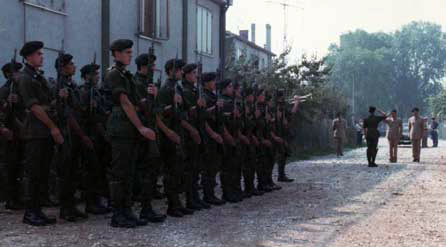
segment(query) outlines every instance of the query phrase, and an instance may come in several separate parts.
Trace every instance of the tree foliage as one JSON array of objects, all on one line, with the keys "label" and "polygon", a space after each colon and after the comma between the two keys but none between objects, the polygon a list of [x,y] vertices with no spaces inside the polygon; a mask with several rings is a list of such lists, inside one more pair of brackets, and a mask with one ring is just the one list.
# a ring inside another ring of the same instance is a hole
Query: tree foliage
[{"label": "tree foliage", "polygon": [[326,61],[332,68],[330,79],[331,83],[342,90],[349,98],[352,105],[354,94],[355,108],[355,113],[364,112],[368,105],[374,105],[389,110],[393,107],[406,115],[414,105],[428,111],[428,98],[440,92],[441,86],[441,80],[445,77],[446,34],[441,31],[441,26],[427,22],[413,22],[392,33],[370,33],[360,30],[342,35],[340,45],[331,45]]}]

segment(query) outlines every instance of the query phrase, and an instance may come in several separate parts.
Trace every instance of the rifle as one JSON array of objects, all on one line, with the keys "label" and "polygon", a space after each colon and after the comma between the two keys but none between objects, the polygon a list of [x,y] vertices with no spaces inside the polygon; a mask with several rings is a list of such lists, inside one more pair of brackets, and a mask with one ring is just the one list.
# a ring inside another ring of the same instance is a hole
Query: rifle
[{"label": "rifle", "polygon": [[[147,83],[147,87],[149,87],[154,85],[154,74],[152,69],[155,63],[155,53],[154,44],[153,42],[150,48],[149,46],[148,53],[148,66]],[[153,104],[155,100],[153,95],[152,94],[148,94],[146,98],[145,113],[145,114],[150,126],[153,127],[154,125],[153,121],[153,117],[150,116],[153,110]]]},{"label": "rifle", "polygon": [[[198,98],[201,99],[202,99],[202,75],[203,71],[202,60],[202,56],[200,56],[200,59],[197,65],[198,73],[197,88],[198,94]],[[197,120],[199,131],[203,136],[204,134],[205,128],[205,124],[202,118],[202,114],[203,110],[202,107],[201,107],[197,105]]]},{"label": "rifle", "polygon": [[58,53],[57,76],[56,87],[56,108],[59,128],[61,129],[62,133],[67,135],[68,139],[68,143],[71,147],[71,138],[70,131],[65,120],[65,108],[67,104],[67,100],[66,99],[62,100],[58,95],[60,90],[65,88],[64,87],[64,83],[62,79],[62,58],[65,53],[64,48],[64,39],[62,39],[61,44],[61,48],[59,52]]},{"label": "rifle", "polygon": [[[89,99],[89,104],[88,121],[86,122],[89,122],[88,126],[88,134],[91,135],[92,133],[92,125],[93,123],[91,122],[94,117],[95,111],[94,103],[95,93],[94,94],[95,86],[95,82],[94,82],[96,74],[94,69],[91,70],[90,75],[89,81],[90,80]],[[94,54],[93,60],[91,64],[91,65],[93,69],[96,64],[96,51]]]}]

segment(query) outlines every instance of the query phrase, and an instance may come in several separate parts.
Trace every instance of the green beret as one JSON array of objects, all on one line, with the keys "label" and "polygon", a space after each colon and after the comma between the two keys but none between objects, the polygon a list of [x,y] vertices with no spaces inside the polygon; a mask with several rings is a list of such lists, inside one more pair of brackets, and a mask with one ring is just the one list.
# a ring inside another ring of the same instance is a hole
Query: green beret
[{"label": "green beret", "polygon": [[110,46],[110,50],[113,51],[122,51],[129,48],[132,48],[133,44],[133,41],[128,39],[120,39],[113,41],[111,45]]},{"label": "green beret", "polygon": [[186,75],[187,74],[193,71],[198,68],[198,65],[194,63],[190,64],[188,64],[183,67],[183,71]]},{"label": "green beret", "polygon": [[8,73],[12,73],[14,71],[18,71],[23,67],[21,63],[16,63],[18,62],[13,63],[11,62],[6,64],[2,67],[2,71],[5,78],[6,78]]},{"label": "green beret", "polygon": [[64,66],[68,64],[72,61],[73,57],[71,54],[65,53],[58,57],[55,61],[55,65],[56,70],[59,69],[59,66],[63,67]]},{"label": "green beret", "polygon": [[23,47],[21,49],[19,53],[20,55],[21,56],[26,58],[28,56],[32,54],[40,49],[41,49],[44,47],[44,43],[40,41],[31,41],[26,43],[25,43]]},{"label": "green beret", "polygon": [[100,67],[99,65],[95,64],[88,64],[84,66],[80,69],[81,75],[82,79],[83,78],[87,75],[93,72],[98,70]]},{"label": "green beret", "polygon": [[181,59],[171,59],[167,61],[165,65],[165,69],[166,73],[175,67],[177,69],[181,69],[187,64]]},{"label": "green beret", "polygon": [[203,73],[202,78],[202,82],[204,83],[209,82],[215,80],[216,80],[217,76],[217,73],[213,72],[209,72],[207,73]]}]

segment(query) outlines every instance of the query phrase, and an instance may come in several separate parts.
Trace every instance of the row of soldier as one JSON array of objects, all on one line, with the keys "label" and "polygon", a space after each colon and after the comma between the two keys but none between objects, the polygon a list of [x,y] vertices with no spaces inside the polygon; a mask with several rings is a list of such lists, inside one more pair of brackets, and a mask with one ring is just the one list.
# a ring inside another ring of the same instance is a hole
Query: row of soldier
[{"label": "row of soldier", "polygon": [[[182,217],[195,211],[229,203],[236,203],[252,196],[257,196],[282,188],[273,182],[273,166],[278,163],[278,180],[282,182],[293,182],[285,173],[285,166],[288,153],[287,134],[290,118],[298,111],[299,98],[295,96],[293,104],[286,103],[283,91],[270,92],[259,87],[241,86],[238,82],[227,79],[217,80],[218,74],[213,72],[203,73],[201,64],[187,64],[180,59],[170,59],[165,65],[166,81],[159,89],[152,83],[156,57],[152,49],[136,58],[137,72],[133,74],[125,68],[131,63],[133,41],[124,39],[113,41],[110,50],[115,63],[105,74],[102,88],[98,87],[99,67],[94,61],[80,69],[83,85],[79,86],[72,80],[76,70],[73,58],[70,54],[60,53],[55,63],[59,75],[53,86],[46,80],[41,69],[43,62],[43,42],[35,41],[25,43],[20,52],[25,62],[24,66],[14,61],[3,67],[3,72],[8,80],[1,90],[3,122],[1,133],[8,141],[8,199],[6,207],[12,209],[22,209],[19,182],[23,183],[24,223],[36,226],[43,226],[56,223],[56,219],[45,214],[41,208],[48,203],[48,185],[50,164],[55,164],[59,191],[60,213],[59,218],[71,222],[86,218],[89,214],[106,214],[112,210],[111,226],[131,228],[151,222],[163,222],[166,217],[151,207],[157,188],[158,178],[162,177],[168,205],[166,214],[172,217]],[[75,196],[80,169],[82,173],[86,203],[85,211],[79,210]],[[134,200],[140,201],[142,208],[138,217],[133,210]],[[220,178],[222,198],[218,198],[215,189],[217,185],[217,174]],[[109,206],[103,203],[102,197],[109,198]],[[185,204],[180,196],[185,193]],[[201,197],[200,186],[204,190]]]}]

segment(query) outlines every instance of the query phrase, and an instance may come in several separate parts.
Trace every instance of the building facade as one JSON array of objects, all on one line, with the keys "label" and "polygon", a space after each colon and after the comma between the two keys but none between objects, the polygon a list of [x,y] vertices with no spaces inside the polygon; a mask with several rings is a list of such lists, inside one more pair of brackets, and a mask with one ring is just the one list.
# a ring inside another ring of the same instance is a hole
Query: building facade
[{"label": "building facade", "polygon": [[[96,53],[98,63],[102,64],[103,71],[113,63],[109,50],[109,45],[113,40],[121,38],[134,40],[134,57],[147,51],[153,44],[157,58],[157,70],[156,78],[166,79],[162,68],[168,59],[178,57],[190,62],[202,61],[204,71],[216,71],[224,60],[224,39],[219,38],[225,33],[225,13],[230,4],[226,1],[220,0],[78,0],[8,0],[0,10],[0,33],[2,37],[0,44],[0,63],[4,64],[12,58],[14,49],[20,49],[25,42],[33,40],[42,40],[45,44],[44,48],[45,58],[43,69],[48,77],[56,77],[54,61],[62,48],[75,57],[75,63],[80,67],[91,62]],[[136,66],[132,63],[129,70],[136,71]],[[80,80],[79,72],[75,79]]]},{"label": "building facade", "polygon": [[241,59],[241,57],[244,57],[245,61],[253,62],[258,64],[258,69],[267,69],[271,67],[272,63],[272,58],[276,56],[271,50],[271,26],[266,24],[266,44],[262,47],[256,44],[255,37],[255,24],[252,24],[251,29],[251,40],[249,40],[249,30],[241,30],[239,35],[226,31],[226,40],[225,44],[226,48],[226,64],[230,63],[235,62]]}]

